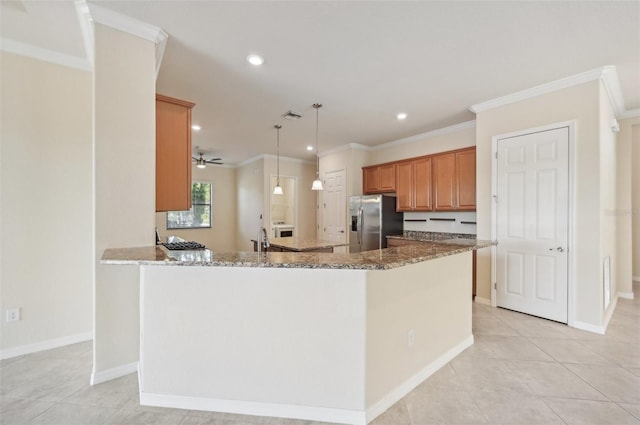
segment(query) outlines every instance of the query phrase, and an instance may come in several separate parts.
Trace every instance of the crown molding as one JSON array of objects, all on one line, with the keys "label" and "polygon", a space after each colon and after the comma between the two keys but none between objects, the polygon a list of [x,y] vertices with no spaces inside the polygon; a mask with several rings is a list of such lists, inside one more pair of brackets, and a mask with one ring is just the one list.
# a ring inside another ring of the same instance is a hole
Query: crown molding
[{"label": "crown molding", "polygon": [[389,148],[400,145],[417,142],[422,140],[453,133],[466,129],[475,128],[476,124],[476,120],[472,120],[461,123],[415,135],[405,138],[395,140],[371,147],[370,150],[380,150]]},{"label": "crown molding", "polygon": [[92,70],[92,67],[89,61],[85,58],[78,57],[69,55],[43,48],[20,42],[15,40],[4,38],[0,38],[0,50],[59,65],[86,71]]},{"label": "crown molding", "polygon": [[640,108],[636,108],[638,109],[628,110],[621,114],[618,118],[621,119],[627,119],[640,117]]},{"label": "crown molding", "polygon": [[620,86],[615,66],[606,66],[577,74],[544,84],[517,92],[491,100],[473,105],[468,109],[476,113],[539,96],[592,81],[598,80],[602,80],[607,92],[616,116],[618,116],[624,113],[624,103]]},{"label": "crown molding", "polygon": [[371,147],[364,145],[356,143],[347,143],[349,144],[342,145],[335,148],[330,149],[318,155],[321,158],[330,155],[349,150],[370,151]]},{"label": "crown molding", "polygon": [[[260,160],[264,160],[268,159],[277,160],[277,156],[269,154],[260,154],[245,160],[235,165],[235,167],[241,167]],[[315,162],[310,161],[296,158],[286,157],[280,156],[280,161],[298,164],[315,164]]]},{"label": "crown molding", "polygon": [[98,23],[116,29],[155,43],[156,74],[157,78],[169,35],[160,28],[128,16],[113,11],[93,3],[88,3],[84,0],[79,0],[75,2],[77,12],[81,22],[81,26],[88,55],[92,61],[93,55],[94,43],[93,24]]}]

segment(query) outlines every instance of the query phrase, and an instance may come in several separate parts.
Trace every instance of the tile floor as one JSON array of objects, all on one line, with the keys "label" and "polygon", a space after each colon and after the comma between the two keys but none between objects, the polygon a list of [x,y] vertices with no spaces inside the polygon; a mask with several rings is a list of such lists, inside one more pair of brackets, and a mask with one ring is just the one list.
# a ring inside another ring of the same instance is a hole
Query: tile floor
[{"label": "tile floor", "polygon": [[[640,293],[635,285],[636,297],[634,301],[620,299],[606,335],[597,335],[510,311],[474,304],[474,326],[475,344],[448,364],[374,421],[373,425],[481,424],[600,425],[640,424]],[[137,375],[131,375],[92,387],[88,383],[91,366],[91,343],[82,343],[71,346],[1,361],[0,424],[92,425],[97,424],[126,425],[230,425],[246,424],[318,425],[314,422],[138,406]]]}]

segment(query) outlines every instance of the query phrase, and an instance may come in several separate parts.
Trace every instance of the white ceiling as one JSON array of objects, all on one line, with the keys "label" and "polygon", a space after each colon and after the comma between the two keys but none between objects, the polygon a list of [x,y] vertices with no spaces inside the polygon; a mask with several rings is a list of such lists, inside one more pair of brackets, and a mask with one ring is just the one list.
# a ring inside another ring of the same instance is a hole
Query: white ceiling
[{"label": "white ceiling", "polygon": [[[203,128],[193,136],[193,142],[229,163],[238,163],[259,154],[275,154],[276,136],[273,124],[281,124],[281,155],[313,161],[315,153],[306,152],[305,146],[315,143],[315,102],[321,103],[319,141],[320,153],[351,142],[372,146],[475,119],[469,106],[606,65],[616,65],[627,110],[640,108],[640,2],[472,1],[318,1],[91,1],[101,6],[162,28],[169,36],[157,83],[157,92],[197,103],[192,120]],[[2,1],[1,37],[75,56],[84,56],[83,42],[73,1]],[[245,59],[250,52],[262,55],[267,62],[260,68],[250,66]],[[299,121],[284,120],[280,115],[291,109],[306,115]],[[400,110],[409,114],[404,122],[394,118]]]}]

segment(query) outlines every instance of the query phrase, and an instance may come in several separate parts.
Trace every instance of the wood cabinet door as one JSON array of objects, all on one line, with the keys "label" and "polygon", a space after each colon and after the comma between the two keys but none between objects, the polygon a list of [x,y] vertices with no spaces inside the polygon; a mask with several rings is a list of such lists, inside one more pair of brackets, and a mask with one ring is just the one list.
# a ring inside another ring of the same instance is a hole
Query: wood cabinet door
[{"label": "wood cabinet door", "polygon": [[405,162],[400,162],[396,164],[396,211],[412,211],[414,203],[413,196],[414,196],[413,183],[413,161],[409,161]]},{"label": "wood cabinet door", "polygon": [[189,210],[191,206],[191,109],[195,104],[157,95],[156,100],[156,211],[174,211]]},{"label": "wood cabinet door", "polygon": [[463,210],[476,210],[476,149],[472,149],[456,153],[457,187],[458,198],[457,203],[458,209]]},{"label": "wood cabinet door", "polygon": [[395,163],[388,164],[382,165],[378,167],[378,189],[382,192],[393,192],[396,190],[396,186]]},{"label": "wood cabinet door", "polygon": [[446,154],[432,156],[433,175],[433,206],[435,211],[447,211],[457,209],[456,182],[456,153],[448,153]]},{"label": "wood cabinet door", "polygon": [[362,169],[363,171],[363,194],[372,194],[378,192],[379,182],[378,184],[379,176],[379,167],[367,167]]},{"label": "wood cabinet door", "polygon": [[417,211],[430,211],[433,209],[431,192],[432,190],[432,183],[431,179],[432,173],[432,160],[429,156],[428,158],[421,158],[414,161],[414,210]]}]

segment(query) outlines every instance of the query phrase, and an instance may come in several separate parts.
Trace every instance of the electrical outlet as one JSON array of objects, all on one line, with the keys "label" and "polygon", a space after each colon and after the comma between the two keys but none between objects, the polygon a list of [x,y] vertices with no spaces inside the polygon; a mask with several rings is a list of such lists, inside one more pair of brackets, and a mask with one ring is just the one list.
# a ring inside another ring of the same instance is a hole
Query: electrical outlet
[{"label": "electrical outlet", "polygon": [[407,339],[407,346],[410,348],[414,346],[415,340],[415,331],[412,329],[411,328],[408,332]]},{"label": "electrical outlet", "polygon": [[21,320],[20,313],[20,308],[16,308],[14,309],[7,309],[6,314],[6,321],[9,322],[17,321]]}]

